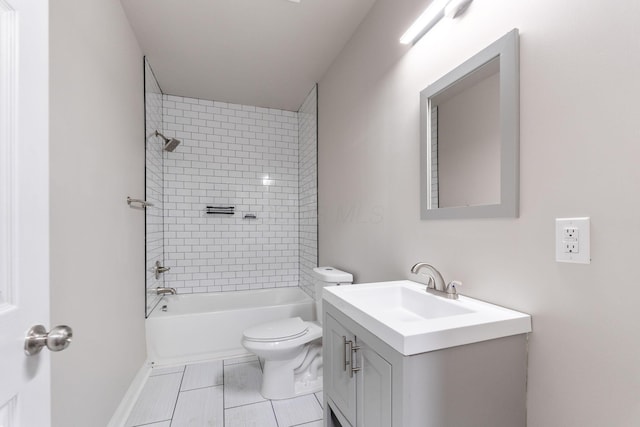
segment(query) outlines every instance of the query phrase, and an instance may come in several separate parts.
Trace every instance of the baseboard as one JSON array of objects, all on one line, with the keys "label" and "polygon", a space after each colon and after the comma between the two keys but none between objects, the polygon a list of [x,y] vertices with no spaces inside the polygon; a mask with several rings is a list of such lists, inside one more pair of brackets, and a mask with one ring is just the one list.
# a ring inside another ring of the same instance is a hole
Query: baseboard
[{"label": "baseboard", "polygon": [[125,424],[151,372],[150,362],[146,361],[145,362],[132,381],[124,396],[107,426],[108,427],[124,427]]},{"label": "baseboard", "polygon": [[253,355],[243,348],[226,351],[194,355],[193,354],[171,358],[158,358],[149,362],[151,367],[167,367],[185,365],[208,361],[219,360]]}]

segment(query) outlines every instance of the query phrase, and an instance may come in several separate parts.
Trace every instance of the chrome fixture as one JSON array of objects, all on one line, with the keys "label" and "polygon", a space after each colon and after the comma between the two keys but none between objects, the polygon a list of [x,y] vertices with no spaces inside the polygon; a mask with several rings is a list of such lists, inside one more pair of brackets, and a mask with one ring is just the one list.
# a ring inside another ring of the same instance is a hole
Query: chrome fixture
[{"label": "chrome fixture", "polygon": [[155,278],[157,281],[160,277],[160,274],[164,273],[170,270],[170,267],[163,267],[160,262],[161,261],[156,261],[154,268],[154,272]]},{"label": "chrome fixture", "polygon": [[344,346],[344,352],[343,371],[349,371],[349,377],[352,378],[354,374],[360,371],[362,369],[359,367],[355,367],[354,359],[353,357],[354,353],[360,350],[360,346],[354,345],[354,342],[346,339],[346,336],[343,336]]},{"label": "chrome fixture", "polygon": [[425,269],[427,270],[426,275],[428,278],[426,285],[427,285],[426,291],[435,295],[443,296],[450,299],[458,299],[458,296],[456,287],[461,285],[462,283],[458,281],[451,281],[449,284],[445,285],[445,281],[440,273],[435,267],[423,262],[419,262],[412,266],[410,272],[417,275],[420,270]]},{"label": "chrome fixture", "polygon": [[[155,290],[157,294],[162,296],[167,295],[176,295],[177,293],[176,289],[175,288],[167,287],[156,287]],[[162,310],[165,311],[167,310]]]},{"label": "chrome fixture", "polygon": [[181,141],[175,138],[168,138],[166,137],[161,133],[156,130],[154,133],[154,136],[158,136],[164,139],[165,143],[163,150],[169,152],[173,152],[177,146],[181,143]]},{"label": "chrome fixture", "polygon": [[26,355],[32,356],[37,354],[46,346],[49,350],[57,352],[66,349],[70,344],[72,339],[73,333],[72,329],[68,326],[64,325],[56,326],[47,333],[46,328],[42,325],[36,325],[29,330],[25,339],[24,350]]},{"label": "chrome fixture", "polygon": [[234,215],[235,211],[235,206],[217,206],[207,205],[205,211],[206,214],[225,215]]},{"label": "chrome fixture", "polygon": [[140,206],[139,207],[144,208],[152,206],[154,206],[153,203],[148,202],[144,200],[138,199],[134,199],[128,196],[127,199],[127,204],[132,207],[137,207],[139,206],[135,206],[132,204],[140,204]]}]

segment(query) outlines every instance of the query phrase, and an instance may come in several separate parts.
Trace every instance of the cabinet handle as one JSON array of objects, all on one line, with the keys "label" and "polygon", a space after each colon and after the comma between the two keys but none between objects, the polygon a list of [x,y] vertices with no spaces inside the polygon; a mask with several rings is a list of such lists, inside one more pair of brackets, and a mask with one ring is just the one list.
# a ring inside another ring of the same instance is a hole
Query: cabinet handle
[{"label": "cabinet handle", "polygon": [[351,363],[352,367],[351,370],[350,377],[353,377],[353,374],[361,370],[361,367],[357,367],[353,366],[354,364],[353,353],[358,351],[359,349],[360,351],[360,346],[354,345],[352,343],[351,348]]},{"label": "cabinet handle", "polygon": [[347,366],[350,365],[350,357],[347,355],[351,352],[347,349],[351,347],[351,341],[347,341],[346,336],[343,336],[344,345],[343,350],[344,350],[343,365],[343,371],[347,371]]},{"label": "cabinet handle", "polygon": [[360,350],[360,346],[353,345],[353,341],[347,341],[346,336],[344,339],[344,349],[345,353],[344,360],[344,370],[346,371],[349,365],[349,378],[353,378],[353,373],[359,371],[360,369],[353,366],[353,352]]}]

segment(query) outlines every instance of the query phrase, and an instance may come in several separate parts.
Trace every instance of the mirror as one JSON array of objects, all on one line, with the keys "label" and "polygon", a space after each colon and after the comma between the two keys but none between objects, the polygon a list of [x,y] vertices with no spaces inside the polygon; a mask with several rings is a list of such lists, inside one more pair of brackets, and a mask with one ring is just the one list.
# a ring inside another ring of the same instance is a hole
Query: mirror
[{"label": "mirror", "polygon": [[421,111],[421,219],[431,219],[517,217],[519,201],[519,79],[518,30],[514,29],[498,40],[426,88],[420,93]]}]

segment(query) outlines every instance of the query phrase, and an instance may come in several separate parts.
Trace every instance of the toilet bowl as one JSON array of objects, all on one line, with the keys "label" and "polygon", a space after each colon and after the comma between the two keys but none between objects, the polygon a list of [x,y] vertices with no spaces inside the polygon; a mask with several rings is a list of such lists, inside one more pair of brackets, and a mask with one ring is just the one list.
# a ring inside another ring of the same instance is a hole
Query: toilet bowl
[{"label": "toilet bowl", "polygon": [[248,350],[264,360],[261,394],[268,399],[287,399],[299,395],[317,392],[322,390],[322,333],[321,320],[322,288],[329,285],[352,284],[352,275],[330,267],[314,267],[315,285],[316,316],[319,320],[315,322],[305,321],[298,317],[282,319],[254,326],[245,330],[243,334],[242,345]]}]

